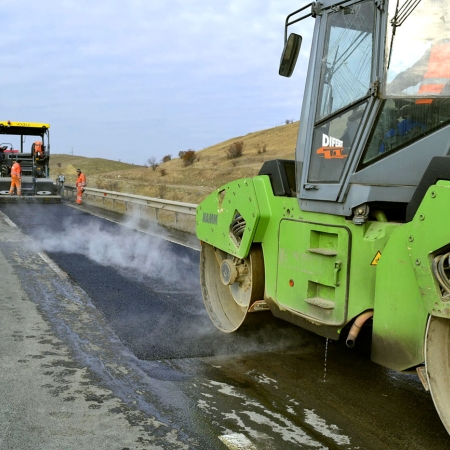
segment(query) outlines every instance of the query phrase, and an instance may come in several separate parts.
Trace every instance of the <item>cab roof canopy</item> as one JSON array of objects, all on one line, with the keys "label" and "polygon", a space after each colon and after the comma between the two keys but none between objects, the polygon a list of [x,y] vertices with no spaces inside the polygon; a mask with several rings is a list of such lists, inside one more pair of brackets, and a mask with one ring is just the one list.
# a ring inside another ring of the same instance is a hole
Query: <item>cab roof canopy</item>
[{"label": "cab roof canopy", "polygon": [[42,136],[47,132],[51,125],[43,123],[25,122],[0,121],[0,134],[11,135],[23,135],[38,136]]}]

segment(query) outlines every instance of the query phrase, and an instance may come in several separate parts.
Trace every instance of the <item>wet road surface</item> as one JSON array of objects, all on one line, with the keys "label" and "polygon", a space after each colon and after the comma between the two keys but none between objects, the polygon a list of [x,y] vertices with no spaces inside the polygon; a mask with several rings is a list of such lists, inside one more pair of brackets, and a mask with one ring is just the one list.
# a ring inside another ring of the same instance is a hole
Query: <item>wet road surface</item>
[{"label": "wet road surface", "polygon": [[[269,314],[254,314],[254,322],[238,333],[224,334],[215,329],[204,310],[198,280],[198,252],[98,218],[66,205],[1,205],[0,210],[34,241],[19,250],[16,241],[1,241],[0,250],[15,265],[22,284],[61,340],[69,346],[76,361],[90,371],[90,384],[106,386],[131,409],[136,411],[136,424],[149,417],[177,429],[178,442],[173,448],[225,448],[218,436],[228,435],[230,440],[245,439],[240,448],[275,449],[303,448],[378,449],[449,449],[450,440],[435,411],[430,396],[426,393],[415,375],[398,374],[371,363],[366,344],[358,341],[357,349],[349,350],[340,342],[331,342],[276,319]],[[34,255],[42,251],[51,258],[50,263]],[[53,281],[48,281],[48,271],[53,262]],[[147,426],[149,435],[159,434],[155,427]],[[255,447],[245,447],[247,438]],[[166,443],[161,448],[172,448]]]}]

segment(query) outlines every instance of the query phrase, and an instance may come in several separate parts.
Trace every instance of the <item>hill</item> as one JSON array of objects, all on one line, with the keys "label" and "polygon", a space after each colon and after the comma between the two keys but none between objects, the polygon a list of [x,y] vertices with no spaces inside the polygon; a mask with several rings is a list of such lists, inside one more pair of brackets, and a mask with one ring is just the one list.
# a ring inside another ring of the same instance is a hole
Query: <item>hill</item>
[{"label": "hill", "polygon": [[[50,166],[51,175],[66,174],[66,184],[73,185],[76,178],[76,168],[81,168],[86,175],[89,187],[192,203],[198,203],[215,189],[228,182],[239,178],[256,176],[264,161],[274,159],[294,159],[299,122],[247,134],[246,136],[237,137],[196,152],[193,164],[185,167],[182,159],[176,157],[155,167],[138,166],[99,158],[91,158],[60,154],[52,154]],[[244,148],[241,158],[228,159],[227,151],[234,142],[243,142]]]}]

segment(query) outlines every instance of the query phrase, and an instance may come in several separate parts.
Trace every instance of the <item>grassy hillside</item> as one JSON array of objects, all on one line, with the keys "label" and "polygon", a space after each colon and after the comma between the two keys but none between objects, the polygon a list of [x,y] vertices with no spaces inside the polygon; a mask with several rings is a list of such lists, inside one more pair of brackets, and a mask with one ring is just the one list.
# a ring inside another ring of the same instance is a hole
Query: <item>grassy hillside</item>
[{"label": "grassy hillside", "polygon": [[[294,159],[295,149],[299,122],[252,133],[225,141],[197,152],[195,162],[185,168],[182,160],[175,154],[169,162],[161,163],[156,169],[97,158],[88,158],[54,153],[51,157],[50,171],[53,178],[61,173],[66,175],[66,184],[73,184],[76,178],[76,169],[80,168],[87,176],[88,186],[108,190],[193,203],[198,203],[213,190],[234,179],[256,176],[264,161],[272,159]],[[227,150],[232,143],[238,141],[244,142],[244,150],[241,157],[234,159],[228,159]]]}]

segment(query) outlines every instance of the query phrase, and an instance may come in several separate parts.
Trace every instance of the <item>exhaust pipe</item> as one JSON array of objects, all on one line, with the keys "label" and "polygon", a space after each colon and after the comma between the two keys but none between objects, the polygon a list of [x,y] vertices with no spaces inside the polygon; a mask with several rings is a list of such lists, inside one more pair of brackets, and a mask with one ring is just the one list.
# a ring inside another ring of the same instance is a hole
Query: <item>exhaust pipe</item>
[{"label": "exhaust pipe", "polygon": [[374,313],[372,309],[363,313],[356,318],[351,328],[347,338],[346,340],[346,344],[349,348],[353,348],[355,344],[355,341],[359,333],[361,328],[366,321],[373,316]]}]

